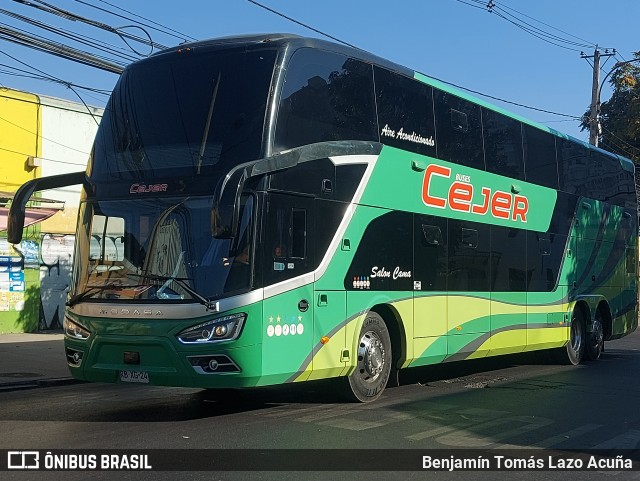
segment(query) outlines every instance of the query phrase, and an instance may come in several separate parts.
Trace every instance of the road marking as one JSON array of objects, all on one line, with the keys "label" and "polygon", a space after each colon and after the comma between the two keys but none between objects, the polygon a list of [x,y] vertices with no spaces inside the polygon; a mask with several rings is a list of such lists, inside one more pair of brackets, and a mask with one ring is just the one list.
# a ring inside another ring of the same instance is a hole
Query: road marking
[{"label": "road marking", "polygon": [[[529,416],[512,416],[493,420],[477,425],[473,426],[473,432],[462,430],[440,436],[436,441],[444,445],[456,447],[475,448],[493,446],[499,441],[535,430],[553,423],[554,421],[546,418]],[[511,429],[503,430],[505,425],[514,424],[518,426]],[[492,434],[478,436],[474,433],[490,433]]]},{"label": "road marking", "polygon": [[[505,411],[491,410],[479,408],[470,408],[446,414],[448,415],[438,419],[437,413],[430,414],[425,418],[420,419],[421,424],[426,423],[432,427],[423,431],[407,436],[406,439],[415,440],[420,440],[437,436],[453,431],[460,428],[469,428],[493,419],[509,415],[512,413]],[[463,418],[463,421],[452,422],[451,415],[456,415]]]},{"label": "road marking", "polygon": [[495,447],[498,449],[511,449],[534,448],[548,448],[577,437],[599,428],[603,425],[595,424],[587,424],[566,432],[542,440],[525,446],[510,444],[505,444]]},{"label": "road marking", "polygon": [[613,449],[617,450],[636,449],[640,446],[640,430],[630,430],[625,433],[617,436],[592,447],[591,449]]}]

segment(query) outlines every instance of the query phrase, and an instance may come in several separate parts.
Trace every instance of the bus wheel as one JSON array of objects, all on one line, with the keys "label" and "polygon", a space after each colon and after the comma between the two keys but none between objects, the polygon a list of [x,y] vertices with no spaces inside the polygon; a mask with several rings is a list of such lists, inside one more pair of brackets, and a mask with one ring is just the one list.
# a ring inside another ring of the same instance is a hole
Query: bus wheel
[{"label": "bus wheel", "polygon": [[371,402],[380,396],[386,385],[390,375],[392,355],[391,342],[388,330],[381,316],[374,312],[368,312],[359,335],[357,354],[357,365],[355,370],[347,379],[347,395],[353,400],[361,402]]},{"label": "bus wheel", "polygon": [[584,317],[582,311],[579,307],[575,307],[573,312],[570,327],[570,335],[569,340],[566,346],[558,351],[559,361],[564,364],[578,365],[581,361],[585,352],[586,336],[586,331]]},{"label": "bus wheel", "polygon": [[600,356],[603,350],[604,343],[603,320],[600,307],[596,311],[596,312],[592,326],[592,332],[586,334],[585,359],[590,360],[597,360]]}]

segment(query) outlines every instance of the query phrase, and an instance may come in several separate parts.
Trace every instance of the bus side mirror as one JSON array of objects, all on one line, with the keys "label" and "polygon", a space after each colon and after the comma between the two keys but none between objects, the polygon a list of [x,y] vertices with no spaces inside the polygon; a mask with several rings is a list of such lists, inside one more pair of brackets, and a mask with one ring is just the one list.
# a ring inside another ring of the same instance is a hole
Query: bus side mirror
[{"label": "bus side mirror", "polygon": [[215,191],[211,216],[211,225],[213,237],[219,239],[231,239],[237,236],[240,207],[240,197],[243,190],[247,175],[246,169],[242,168],[229,172],[218,184]]},{"label": "bus side mirror", "polygon": [[86,176],[85,171],[33,179],[22,185],[15,194],[11,203],[8,219],[7,228],[7,239],[10,244],[19,244],[21,241],[24,227],[26,208],[27,203],[34,192],[73,185],[86,183]]}]

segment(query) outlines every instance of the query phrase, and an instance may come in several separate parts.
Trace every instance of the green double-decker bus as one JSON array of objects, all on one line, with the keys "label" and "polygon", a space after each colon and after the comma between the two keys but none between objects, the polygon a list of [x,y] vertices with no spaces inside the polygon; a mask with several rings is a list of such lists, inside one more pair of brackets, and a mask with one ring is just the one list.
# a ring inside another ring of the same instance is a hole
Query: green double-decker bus
[{"label": "green double-decker bus", "polygon": [[77,229],[73,281],[64,323],[66,355],[72,376],[80,380],[210,388],[262,386],[336,377],[351,397],[362,402],[376,399],[401,368],[551,348],[554,355],[571,364],[599,358],[604,342],[627,335],[637,327],[637,205],[632,162],[507,112],[428,77],[361,51],[315,39],[279,34],[218,39],[178,46],[128,66],[108,102],[86,172],[34,180],[20,188],[11,209],[9,239],[20,242],[25,202],[34,191],[78,183],[84,184]]}]

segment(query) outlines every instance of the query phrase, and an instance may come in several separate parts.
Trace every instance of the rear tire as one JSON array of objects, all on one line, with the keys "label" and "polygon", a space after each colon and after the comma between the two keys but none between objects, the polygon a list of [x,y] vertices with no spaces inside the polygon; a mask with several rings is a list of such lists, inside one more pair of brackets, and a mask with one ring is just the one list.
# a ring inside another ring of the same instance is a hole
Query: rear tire
[{"label": "rear tire", "polygon": [[591,327],[591,332],[586,334],[586,343],[584,355],[585,359],[594,361],[598,359],[604,349],[603,316],[599,307],[596,311],[595,317]]},{"label": "rear tire", "polygon": [[375,312],[368,312],[360,332],[357,353],[357,366],[351,375],[346,378],[346,391],[347,397],[354,401],[363,402],[371,402],[378,398],[382,393],[389,379],[392,361],[392,353],[390,336],[387,328],[381,316]]},{"label": "rear tire", "polygon": [[586,332],[584,316],[582,310],[576,306],[573,312],[570,325],[570,337],[568,343],[564,348],[560,348],[557,352],[558,361],[563,364],[579,365],[582,360],[585,352],[586,336]]}]

